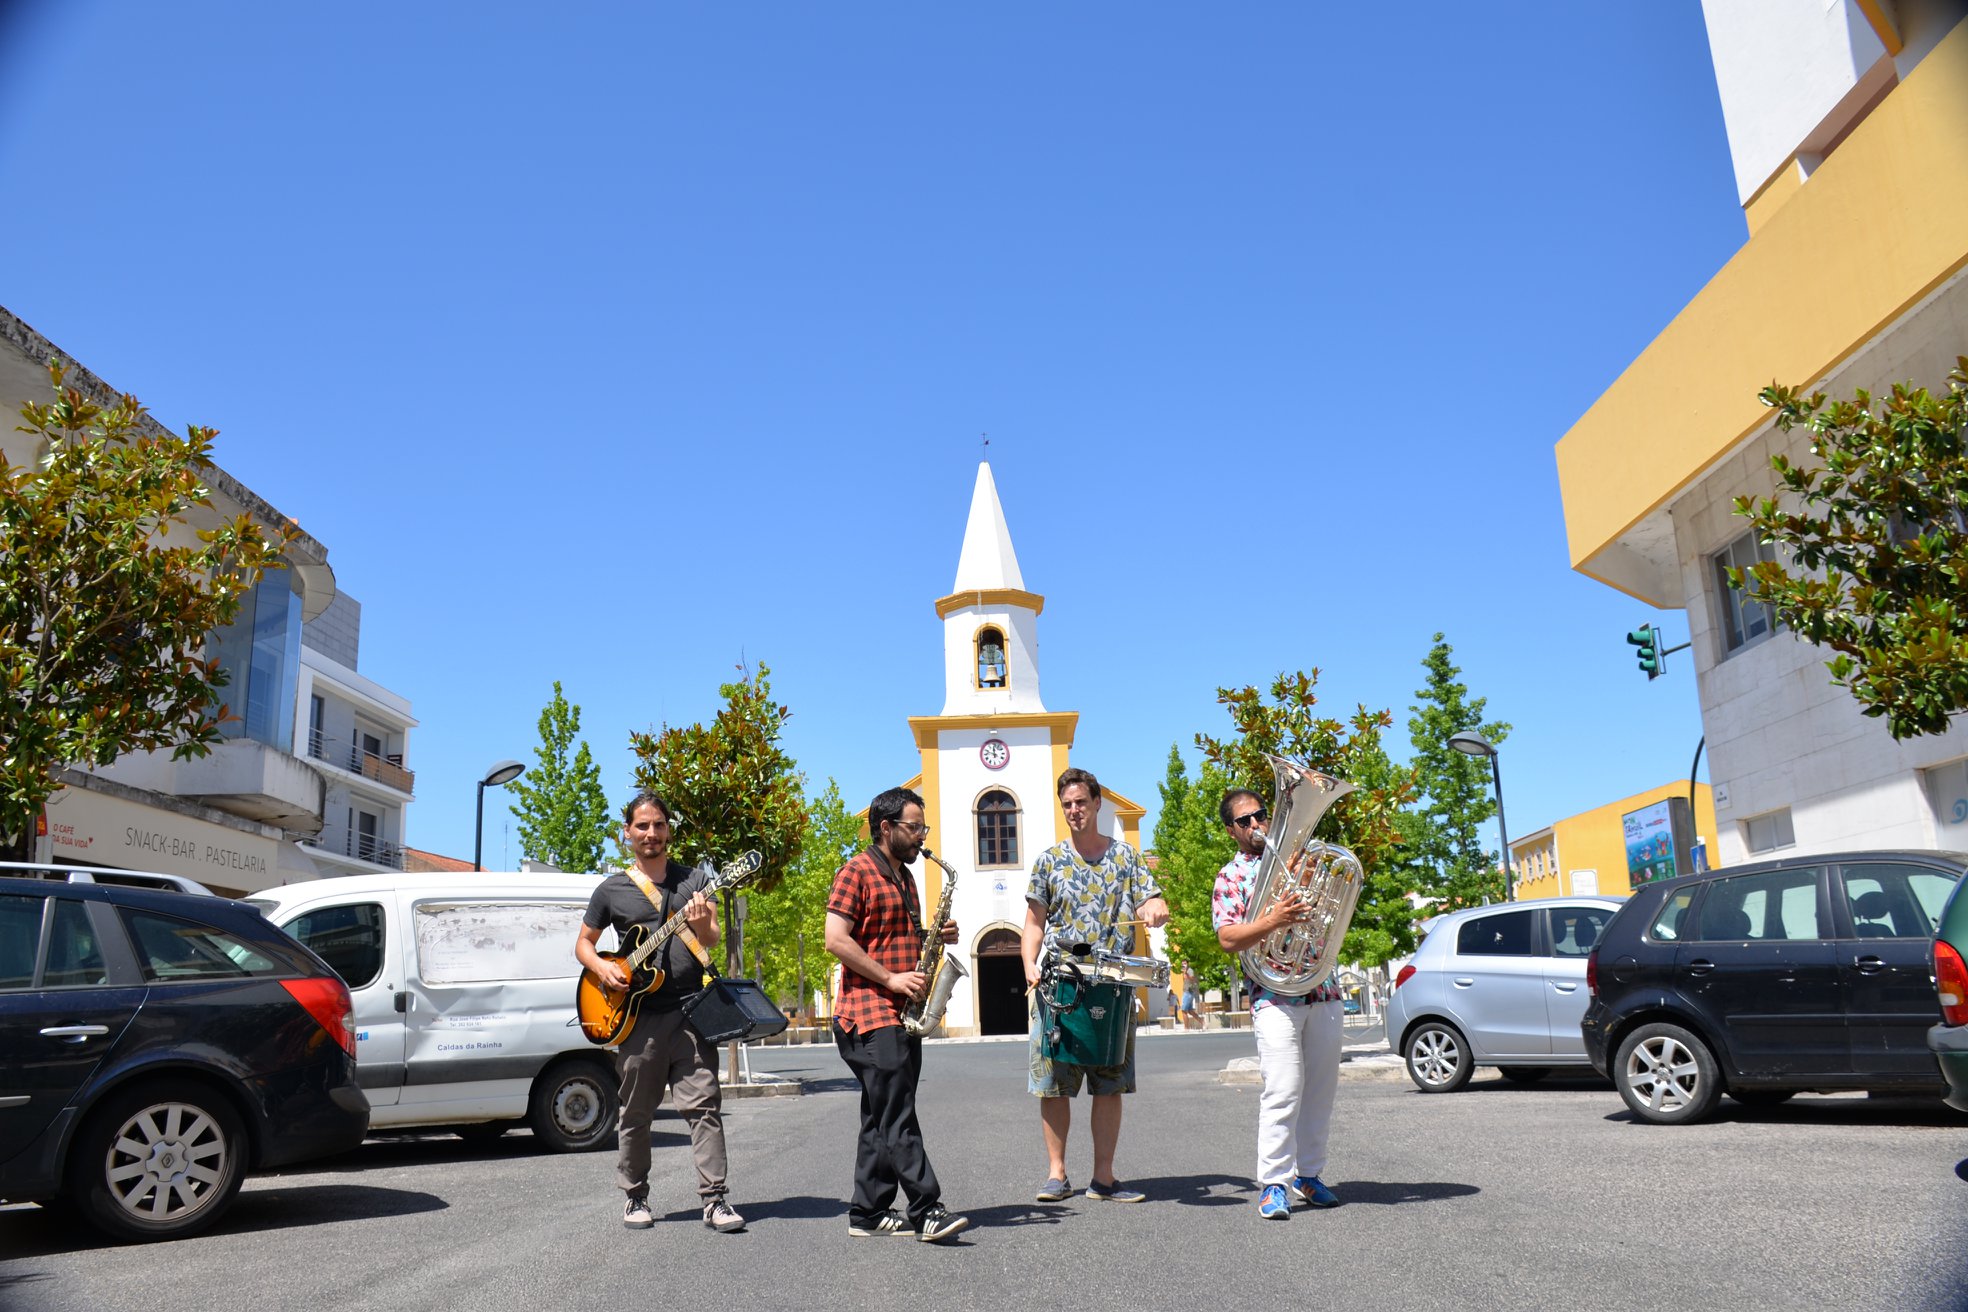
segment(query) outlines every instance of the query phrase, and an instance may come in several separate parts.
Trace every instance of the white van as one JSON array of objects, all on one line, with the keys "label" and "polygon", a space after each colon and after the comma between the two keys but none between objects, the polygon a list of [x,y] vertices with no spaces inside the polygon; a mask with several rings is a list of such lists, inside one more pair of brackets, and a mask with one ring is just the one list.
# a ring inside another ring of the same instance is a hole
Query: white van
[{"label": "white van", "polygon": [[572,952],[583,915],[601,875],[443,873],[353,876],[298,883],[256,892],[248,901],[337,970],[352,991],[358,1042],[358,1078],[372,1105],[371,1127],[445,1126],[470,1139],[493,1139],[524,1119],[539,1140],[560,1151],[582,1151],[612,1144],[619,1101],[613,1051],[590,1044],[578,1026],[574,1004],[579,967]]}]

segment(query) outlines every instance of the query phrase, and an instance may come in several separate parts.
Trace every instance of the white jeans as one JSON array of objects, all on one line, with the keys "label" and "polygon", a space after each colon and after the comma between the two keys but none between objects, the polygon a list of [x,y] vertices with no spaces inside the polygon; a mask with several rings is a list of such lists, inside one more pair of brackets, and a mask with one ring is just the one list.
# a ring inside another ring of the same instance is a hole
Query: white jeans
[{"label": "white jeans", "polygon": [[1266,1005],[1256,1011],[1252,1020],[1263,1083],[1259,1106],[1257,1178],[1258,1185],[1289,1184],[1295,1175],[1318,1176],[1325,1170],[1331,1116],[1337,1087],[1343,1035],[1342,1003],[1332,1001],[1292,1005]]}]

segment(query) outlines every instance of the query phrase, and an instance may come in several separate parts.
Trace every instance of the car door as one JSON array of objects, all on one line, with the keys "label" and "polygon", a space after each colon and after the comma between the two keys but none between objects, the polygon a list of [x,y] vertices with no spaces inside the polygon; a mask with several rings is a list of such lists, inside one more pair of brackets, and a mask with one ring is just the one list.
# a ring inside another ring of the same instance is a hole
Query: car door
[{"label": "car door", "polygon": [[401,970],[402,955],[392,945],[388,911],[380,898],[368,897],[308,906],[282,923],[280,927],[319,956],[338,973],[351,991],[357,1035],[357,1078],[372,1106],[390,1106],[399,1100],[405,1077],[406,1019],[403,1009],[409,1001]]},{"label": "car door", "polygon": [[1953,872],[1916,862],[1866,861],[1839,865],[1843,926],[1834,947],[1846,994],[1846,1019],[1852,1069],[1860,1076],[1939,1075],[1935,1060],[1926,1043],[1926,1030],[1941,1019],[1932,978],[1932,942],[1943,906],[1957,879]]},{"label": "car door", "polygon": [[1676,949],[1674,980],[1692,1007],[1722,1039],[1727,1051],[1717,1055],[1733,1072],[1761,1079],[1811,1073],[1839,1077],[1851,1070],[1844,1021],[1844,993],[1835,962],[1823,866],[1802,866],[1711,880],[1696,911],[1692,935]]},{"label": "car door", "polygon": [[1482,1058],[1505,1060],[1549,1055],[1551,1043],[1544,993],[1546,986],[1543,958],[1534,954],[1536,909],[1509,909],[1471,917],[1457,926],[1454,957],[1448,962],[1448,1002],[1464,1025],[1465,1031]]},{"label": "car door", "polygon": [[106,906],[76,897],[0,894],[0,1163],[29,1149],[113,1049],[141,1008],[147,989],[124,969],[112,973],[104,937],[122,934]]},{"label": "car door", "polygon": [[1561,905],[1542,909],[1544,936],[1540,946],[1545,985],[1543,993],[1552,1055],[1586,1059],[1581,1022],[1589,997],[1585,984],[1586,960],[1615,911],[1605,906]]}]

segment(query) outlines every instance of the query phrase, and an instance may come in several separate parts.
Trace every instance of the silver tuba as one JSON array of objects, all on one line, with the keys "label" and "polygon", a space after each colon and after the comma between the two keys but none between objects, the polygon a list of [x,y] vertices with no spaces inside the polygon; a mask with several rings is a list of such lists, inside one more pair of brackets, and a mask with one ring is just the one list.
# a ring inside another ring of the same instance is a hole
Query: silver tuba
[{"label": "silver tuba", "polygon": [[950,918],[958,872],[925,845],[921,855],[940,866],[947,873],[937,910],[925,927],[922,953],[917,968],[928,979],[922,999],[911,999],[901,1008],[900,1019],[905,1032],[913,1037],[927,1034],[940,1023],[956,985],[969,974],[960,960],[949,953],[942,939],[943,930]]},{"label": "silver tuba", "polygon": [[1244,973],[1254,984],[1286,996],[1304,996],[1332,975],[1364,883],[1362,865],[1348,849],[1311,837],[1330,804],[1357,787],[1294,761],[1267,753],[1275,778],[1273,815],[1249,900],[1249,919],[1254,919],[1278,900],[1297,892],[1311,908],[1311,917],[1304,922],[1287,924],[1239,954]]}]

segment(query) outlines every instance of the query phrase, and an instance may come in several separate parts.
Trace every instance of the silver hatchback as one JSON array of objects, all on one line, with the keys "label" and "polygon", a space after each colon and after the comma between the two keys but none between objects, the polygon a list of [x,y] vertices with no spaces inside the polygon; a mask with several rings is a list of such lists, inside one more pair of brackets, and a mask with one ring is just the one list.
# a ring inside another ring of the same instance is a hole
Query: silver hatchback
[{"label": "silver hatchback", "polygon": [[1624,898],[1611,896],[1563,898],[1483,907],[1448,913],[1431,922],[1413,958],[1397,975],[1387,1009],[1387,1034],[1416,1085],[1425,1093],[1451,1092],[1466,1084],[1476,1066],[1496,1066],[1507,1079],[1530,1083],[1560,1066],[1590,1067],[1579,1025],[1589,999],[1586,977],[1587,957]]}]

